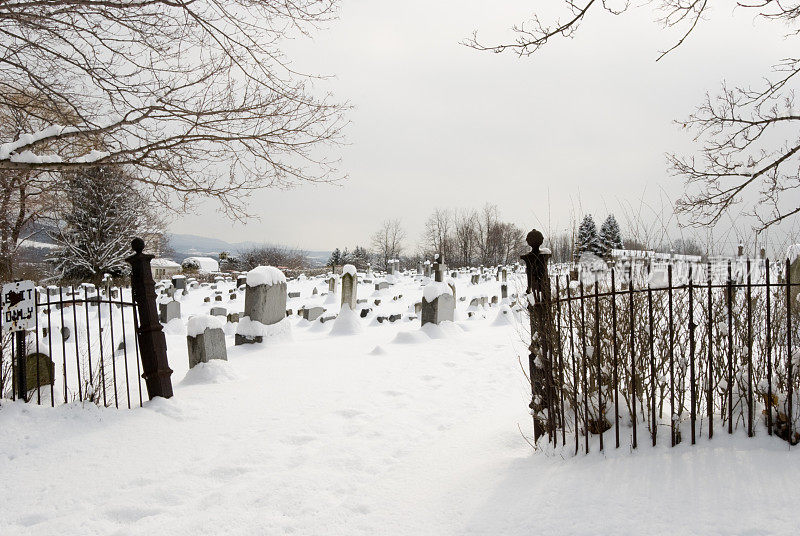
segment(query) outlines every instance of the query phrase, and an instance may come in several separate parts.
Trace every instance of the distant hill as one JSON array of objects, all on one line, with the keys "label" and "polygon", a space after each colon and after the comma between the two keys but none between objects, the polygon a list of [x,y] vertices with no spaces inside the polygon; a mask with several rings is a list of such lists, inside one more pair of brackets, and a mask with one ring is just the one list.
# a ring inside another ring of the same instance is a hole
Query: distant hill
[{"label": "distant hill", "polygon": [[[173,260],[180,262],[188,256],[207,256],[217,258],[220,252],[225,251],[232,253],[240,252],[256,246],[263,245],[263,243],[248,241],[232,243],[219,239],[189,234],[169,234],[169,244],[174,251]],[[328,261],[331,251],[317,250],[306,252],[313,265],[323,265]]]}]

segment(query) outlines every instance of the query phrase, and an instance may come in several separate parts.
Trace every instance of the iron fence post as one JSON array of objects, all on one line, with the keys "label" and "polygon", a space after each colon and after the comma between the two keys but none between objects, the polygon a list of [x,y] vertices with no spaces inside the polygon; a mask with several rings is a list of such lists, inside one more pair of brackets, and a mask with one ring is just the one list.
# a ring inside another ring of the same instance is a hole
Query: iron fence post
[{"label": "iron fence post", "polygon": [[132,247],[135,253],[125,259],[132,267],[131,276],[131,285],[134,302],[138,311],[139,321],[137,336],[139,343],[143,371],[142,376],[145,381],[149,398],[159,397],[170,398],[173,394],[171,379],[172,371],[168,364],[166,342],[162,327],[159,321],[156,301],[155,284],[152,276],[150,263],[154,255],[143,254],[144,242],[141,238],[135,238],[132,242]]},{"label": "iron fence post", "polygon": [[[548,250],[540,250],[543,240],[542,233],[534,229],[528,233],[526,240],[532,251],[520,257],[526,264],[528,301],[527,306],[530,317],[531,339],[529,350],[529,367],[532,395],[530,407],[532,411],[534,424],[534,442],[546,433],[551,434],[555,432],[553,414],[555,410],[550,337],[552,331],[550,310],[551,302],[550,283],[547,266],[550,255]],[[547,416],[542,416],[545,411]]]}]

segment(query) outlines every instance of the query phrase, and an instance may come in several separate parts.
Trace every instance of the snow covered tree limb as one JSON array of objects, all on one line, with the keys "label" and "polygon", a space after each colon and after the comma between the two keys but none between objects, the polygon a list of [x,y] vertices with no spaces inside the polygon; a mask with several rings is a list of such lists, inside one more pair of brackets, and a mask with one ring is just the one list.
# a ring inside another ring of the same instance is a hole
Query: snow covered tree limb
[{"label": "snow covered tree limb", "polygon": [[96,1],[90,0],[0,0],[0,108],[26,111],[42,125],[38,131],[21,132],[0,144],[0,170],[58,172],[113,164],[134,166],[146,171],[138,175],[150,185],[162,189],[164,197],[217,197],[229,213],[241,215],[241,200],[255,189],[266,187],[286,187],[304,181],[331,181],[340,179],[336,160],[321,155],[330,145],[340,142],[345,106],[332,101],[329,95],[317,96],[311,85],[315,78],[295,72],[277,47],[284,36],[307,32],[335,17],[336,0],[189,0]]}]

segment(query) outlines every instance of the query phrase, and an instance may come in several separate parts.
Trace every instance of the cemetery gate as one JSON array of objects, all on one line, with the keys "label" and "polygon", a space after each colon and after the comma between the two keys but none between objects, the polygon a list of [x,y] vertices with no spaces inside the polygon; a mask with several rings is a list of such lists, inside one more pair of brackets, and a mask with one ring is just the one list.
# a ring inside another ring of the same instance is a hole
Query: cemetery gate
[{"label": "cemetery gate", "polygon": [[[74,402],[88,402],[107,407],[126,407],[141,406],[145,397],[173,396],[164,335],[157,314],[154,285],[150,268],[151,255],[143,254],[144,242],[136,238],[132,243],[135,253],[126,259],[131,265],[131,287],[117,287],[108,279],[98,288],[91,284],[64,287],[52,286],[35,288],[31,295],[29,320],[25,330],[10,331],[19,328],[10,325],[16,317],[11,314],[0,316],[0,333],[3,337],[0,352],[0,398],[23,399],[31,403],[52,405]],[[13,293],[8,300],[4,295],[4,303],[19,302]]]}]

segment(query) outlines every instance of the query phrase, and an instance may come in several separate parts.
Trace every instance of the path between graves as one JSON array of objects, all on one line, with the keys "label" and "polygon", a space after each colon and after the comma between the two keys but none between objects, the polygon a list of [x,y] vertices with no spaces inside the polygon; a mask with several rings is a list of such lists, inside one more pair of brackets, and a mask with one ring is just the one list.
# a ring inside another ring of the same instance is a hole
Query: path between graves
[{"label": "path between graves", "polygon": [[14,403],[0,409],[0,473],[5,477],[0,492],[0,533],[42,535],[234,534],[369,535],[690,534],[789,534],[796,526],[794,499],[800,477],[796,454],[779,441],[722,436],[696,446],[645,448],[579,457],[532,454],[516,428],[530,429],[526,410],[527,388],[515,356],[521,353],[514,327],[493,325],[490,319],[460,323],[469,331],[431,334],[444,338],[434,339],[407,325],[373,327],[356,337],[335,337],[309,329],[295,330],[293,340],[231,349],[228,363],[213,363],[185,373],[185,338],[168,335],[171,355],[176,355],[176,398],[151,402],[136,410],[104,410],[74,405],[52,409]]}]

